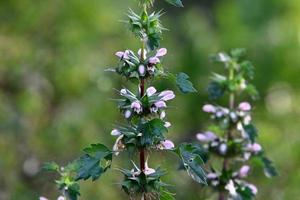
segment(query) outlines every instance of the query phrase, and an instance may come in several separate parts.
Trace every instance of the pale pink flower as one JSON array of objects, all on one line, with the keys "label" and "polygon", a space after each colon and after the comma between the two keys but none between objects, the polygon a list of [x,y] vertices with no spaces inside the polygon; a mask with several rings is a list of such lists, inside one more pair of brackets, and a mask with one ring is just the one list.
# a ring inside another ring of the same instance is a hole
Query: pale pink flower
[{"label": "pale pink flower", "polygon": [[48,200],[48,199],[42,196],[38,198],[40,199],[38,200]]},{"label": "pale pink flower", "polygon": [[218,137],[212,132],[208,131],[204,133],[198,133],[196,136],[197,139],[201,142],[210,142],[216,139]]},{"label": "pale pink flower", "polygon": [[175,96],[175,95],[173,91],[169,90],[164,90],[166,91],[162,91],[159,95],[160,98],[161,96],[161,100],[166,101],[168,101],[176,97]]},{"label": "pale pink flower", "polygon": [[149,97],[156,93],[157,90],[153,87],[149,87],[146,91],[148,97]]},{"label": "pale pink flower", "polygon": [[236,191],[236,188],[234,184],[233,180],[230,180],[229,182],[225,187],[226,190],[228,190],[230,195],[233,196],[237,196],[238,195]]},{"label": "pale pink flower", "polygon": [[152,64],[157,65],[155,64],[160,63],[160,59],[157,57],[152,57],[150,58],[149,59],[149,63]]},{"label": "pale pink flower", "polygon": [[167,107],[165,102],[163,101],[158,101],[153,104],[158,108],[166,108]]},{"label": "pale pink flower", "polygon": [[259,153],[262,149],[261,145],[257,143],[253,143],[255,144],[248,144],[247,147],[248,150],[253,153]]},{"label": "pale pink flower", "polygon": [[207,105],[204,105],[202,109],[203,109],[204,112],[211,113],[215,113],[216,111],[216,110],[215,106],[214,106],[210,104],[205,104]]},{"label": "pale pink flower", "polygon": [[174,148],[175,147],[174,143],[170,140],[165,140],[161,142],[162,145],[164,149],[169,150]]},{"label": "pale pink flower", "polygon": [[224,143],[223,143],[219,146],[219,150],[220,154],[225,155],[227,151],[227,145]]},{"label": "pale pink flower", "polygon": [[214,179],[218,178],[218,174],[216,173],[208,173],[207,176],[208,179]]},{"label": "pale pink flower", "polygon": [[65,197],[61,196],[60,196],[56,199],[59,200],[66,200]]},{"label": "pale pink flower", "polygon": [[157,57],[161,57],[166,55],[167,53],[167,49],[166,48],[162,48],[158,50],[156,56]]},{"label": "pale pink flower", "polygon": [[160,115],[160,119],[164,119],[166,116],[166,112],[164,111],[162,111]]},{"label": "pale pink flower", "polygon": [[124,147],[123,142],[122,144],[122,140],[124,136],[125,135],[120,135],[116,140],[115,144],[113,146],[113,152],[114,150],[116,157],[119,153],[119,149],[123,149]]},{"label": "pale pink flower", "polygon": [[138,113],[138,114],[142,112],[142,106],[140,102],[138,101],[134,101],[136,102],[132,102],[131,107],[134,111],[134,112]]},{"label": "pale pink flower", "polygon": [[251,110],[251,106],[249,102],[243,102],[239,104],[238,109],[242,111],[245,111],[246,112]]},{"label": "pale pink flower", "polygon": [[248,176],[250,170],[250,166],[246,165],[245,165],[241,167],[239,171],[239,177],[244,178]]}]

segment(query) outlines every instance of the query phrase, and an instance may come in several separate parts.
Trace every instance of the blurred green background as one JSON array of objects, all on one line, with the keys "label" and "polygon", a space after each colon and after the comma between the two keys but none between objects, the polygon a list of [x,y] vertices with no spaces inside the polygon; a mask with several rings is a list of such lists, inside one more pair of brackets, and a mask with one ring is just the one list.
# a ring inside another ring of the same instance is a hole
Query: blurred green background
[{"label": "blurred green background", "polygon": [[[39,171],[42,162],[54,160],[63,165],[80,155],[81,149],[91,143],[102,142],[109,146],[113,146],[114,138],[110,136],[110,131],[122,118],[111,98],[117,97],[114,89],[119,89],[124,85],[134,88],[116,75],[103,72],[106,67],[114,66],[117,62],[114,52],[128,48],[138,49],[138,41],[125,29],[125,25],[120,22],[125,16],[128,7],[136,8],[135,0],[1,0],[0,5],[0,200],[27,200],[38,199],[39,194],[54,199],[59,195],[53,183],[53,176]],[[173,107],[168,114],[173,126],[168,136],[178,143],[184,141],[194,141],[196,133],[205,129],[209,120],[207,116],[201,112],[201,107],[208,99],[205,89],[212,71],[217,71],[222,68],[209,62],[209,54],[237,47],[244,47],[248,49],[248,56],[256,67],[256,77],[254,82],[261,94],[260,100],[256,102],[254,119],[260,131],[260,141],[280,171],[280,176],[272,180],[265,178],[259,170],[252,173],[251,182],[256,183],[259,189],[258,200],[294,200],[300,197],[299,183],[300,179],[300,105],[300,4],[299,0],[185,0],[185,9],[174,8],[160,0],[156,4],[157,10],[162,8],[167,12],[163,17],[163,23],[169,30],[164,33],[163,46],[169,48],[169,53],[164,62],[166,67],[173,72],[186,71],[190,76],[200,93],[189,95],[180,95],[171,103]],[[161,154],[152,154],[151,163],[158,161],[164,167],[170,171],[165,180],[173,185],[170,190],[177,193],[177,199],[198,200],[210,195],[210,191],[204,190],[188,178],[185,173],[176,171],[177,165],[174,159]],[[127,199],[116,183],[123,178],[118,172],[111,170],[95,183],[88,182],[82,184],[82,200],[102,200]],[[155,84],[159,88],[173,87],[168,81]],[[129,162],[125,159],[117,158],[114,168]]]}]

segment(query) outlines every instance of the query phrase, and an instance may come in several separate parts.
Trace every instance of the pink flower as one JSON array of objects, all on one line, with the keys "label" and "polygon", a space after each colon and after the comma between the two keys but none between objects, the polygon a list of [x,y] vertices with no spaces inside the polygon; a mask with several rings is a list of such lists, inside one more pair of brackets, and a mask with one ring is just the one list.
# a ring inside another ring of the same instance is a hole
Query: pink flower
[{"label": "pink flower", "polygon": [[239,171],[239,177],[244,178],[248,176],[250,170],[250,166],[246,165],[245,165],[241,167]]},{"label": "pink flower", "polygon": [[259,153],[262,149],[261,145],[257,143],[253,143],[255,144],[248,144],[247,146],[247,150],[248,150],[253,153]]},{"label": "pink flower", "polygon": [[40,198],[39,196],[39,200],[49,200],[46,198],[41,196]]},{"label": "pink flower", "polygon": [[138,114],[142,112],[142,106],[139,101],[136,101],[132,103],[131,106],[131,107],[134,111],[134,112],[138,113]]},{"label": "pink flower", "polygon": [[115,55],[121,59],[129,59],[129,55],[131,51],[129,50],[127,50],[124,52],[120,51],[118,53],[117,51]]},{"label": "pink flower", "polygon": [[166,108],[167,107],[165,102],[163,101],[158,101],[153,104],[158,108]]},{"label": "pink flower", "polygon": [[160,59],[157,57],[151,57],[150,59],[149,57],[149,62],[150,64],[154,64],[154,65],[158,63],[160,63]]},{"label": "pink flower", "polygon": [[161,100],[166,101],[168,101],[176,97],[175,96],[175,95],[173,91],[169,90],[164,90],[166,91],[162,91],[159,95],[160,98],[161,96]]},{"label": "pink flower", "polygon": [[247,102],[243,102],[239,104],[238,109],[242,111],[245,111],[246,112],[251,110],[251,106],[250,103]]},{"label": "pink flower", "polygon": [[257,187],[255,185],[251,184],[247,184],[247,187],[250,188],[251,192],[252,190],[252,194],[256,195],[258,191]]},{"label": "pink flower", "polygon": [[56,199],[59,200],[66,200],[65,197],[61,196],[60,196]]},{"label": "pink flower", "polygon": [[144,65],[139,65],[138,70],[140,75],[143,76],[145,75],[146,69]]},{"label": "pink flower", "polygon": [[204,133],[198,133],[196,136],[197,139],[201,142],[210,142],[216,139],[217,138],[215,134],[212,132],[208,131]]},{"label": "pink flower", "polygon": [[156,56],[157,57],[161,57],[166,55],[167,53],[167,49],[166,48],[162,48],[158,50]]},{"label": "pink flower", "polygon": [[214,179],[218,178],[218,174],[216,173],[208,173],[207,176],[208,179]]},{"label": "pink flower", "polygon": [[216,111],[216,110],[215,106],[214,106],[210,104],[205,104],[207,105],[204,105],[202,109],[203,109],[204,112],[211,113],[215,113]]},{"label": "pink flower", "polygon": [[175,147],[174,143],[170,140],[166,140],[162,142],[161,143],[164,149],[169,150],[174,148]]},{"label": "pink flower", "polygon": [[146,91],[148,97],[149,97],[156,93],[157,90],[153,87],[149,87]]}]

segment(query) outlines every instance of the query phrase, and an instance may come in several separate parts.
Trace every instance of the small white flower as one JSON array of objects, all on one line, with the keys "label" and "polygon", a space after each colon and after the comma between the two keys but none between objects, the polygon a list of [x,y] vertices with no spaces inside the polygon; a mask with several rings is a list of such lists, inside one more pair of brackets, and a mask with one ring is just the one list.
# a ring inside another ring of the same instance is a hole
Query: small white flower
[{"label": "small white flower", "polygon": [[[143,52],[144,56],[143,54],[143,59],[145,60],[147,56],[147,50],[144,49]],[[138,54],[141,58],[141,55],[142,49],[139,49],[138,52]]]},{"label": "small white flower", "polygon": [[117,129],[113,129],[111,132],[112,137],[113,136],[117,136],[121,135],[121,132]]},{"label": "small white flower", "polygon": [[156,172],[155,169],[151,168],[148,167],[148,164],[146,160],[145,165],[145,170],[143,171],[146,176],[147,174],[147,176],[152,174]]},{"label": "small white flower", "polygon": [[171,123],[169,122],[165,122],[164,126],[167,128],[171,127]]},{"label": "small white flower", "polygon": [[113,147],[113,152],[114,150],[116,157],[119,153],[119,149],[123,149],[124,147],[124,145],[123,145],[121,140],[123,139],[124,135],[120,135],[116,140],[116,141]]},{"label": "small white flower", "polygon": [[231,179],[229,182],[225,187],[226,190],[228,190],[230,195],[234,197],[238,195],[237,194],[235,186],[233,181]]},{"label": "small white flower", "polygon": [[127,90],[125,89],[121,89],[120,92],[121,95],[126,95],[127,94]]},{"label": "small white flower", "polygon": [[144,65],[139,65],[138,70],[140,75],[143,76],[145,75],[146,71],[146,69]]},{"label": "small white flower", "polygon": [[149,87],[146,91],[148,97],[149,97],[155,94],[157,90],[153,87]]},{"label": "small white flower", "polygon": [[243,122],[245,125],[249,125],[252,119],[250,115],[246,115],[243,120]]},{"label": "small white flower", "polygon": [[40,199],[38,200],[48,200],[48,199],[42,196],[38,198]]},{"label": "small white flower", "polygon": [[208,179],[215,179],[219,177],[220,176],[216,173],[208,173],[207,176]]},{"label": "small white flower", "polygon": [[160,119],[164,119],[166,116],[166,112],[164,111],[162,111],[160,115]]},{"label": "small white flower", "polygon": [[222,143],[219,147],[219,153],[223,155],[225,155],[227,151],[227,145],[224,143]]},{"label": "small white flower", "polygon": [[132,112],[130,110],[126,110],[124,114],[125,118],[127,119],[131,117]]}]

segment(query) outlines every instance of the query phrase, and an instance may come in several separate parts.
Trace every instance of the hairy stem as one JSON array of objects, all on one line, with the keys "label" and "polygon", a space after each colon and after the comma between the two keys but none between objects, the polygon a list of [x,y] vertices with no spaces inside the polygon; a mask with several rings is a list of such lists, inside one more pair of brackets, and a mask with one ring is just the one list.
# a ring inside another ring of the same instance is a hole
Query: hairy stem
[{"label": "hairy stem", "polygon": [[[230,91],[229,98],[229,108],[230,110],[234,109],[235,105],[235,93],[232,91]],[[233,136],[232,137],[232,133],[233,129],[231,123],[226,134],[227,140],[231,140]],[[228,158],[224,158],[223,165],[223,170],[221,171],[226,171],[228,170],[229,160]],[[229,69],[229,79],[230,81],[234,79],[234,69],[235,68],[231,67]],[[226,198],[225,192],[221,191],[219,193],[219,200],[225,200]]]}]

